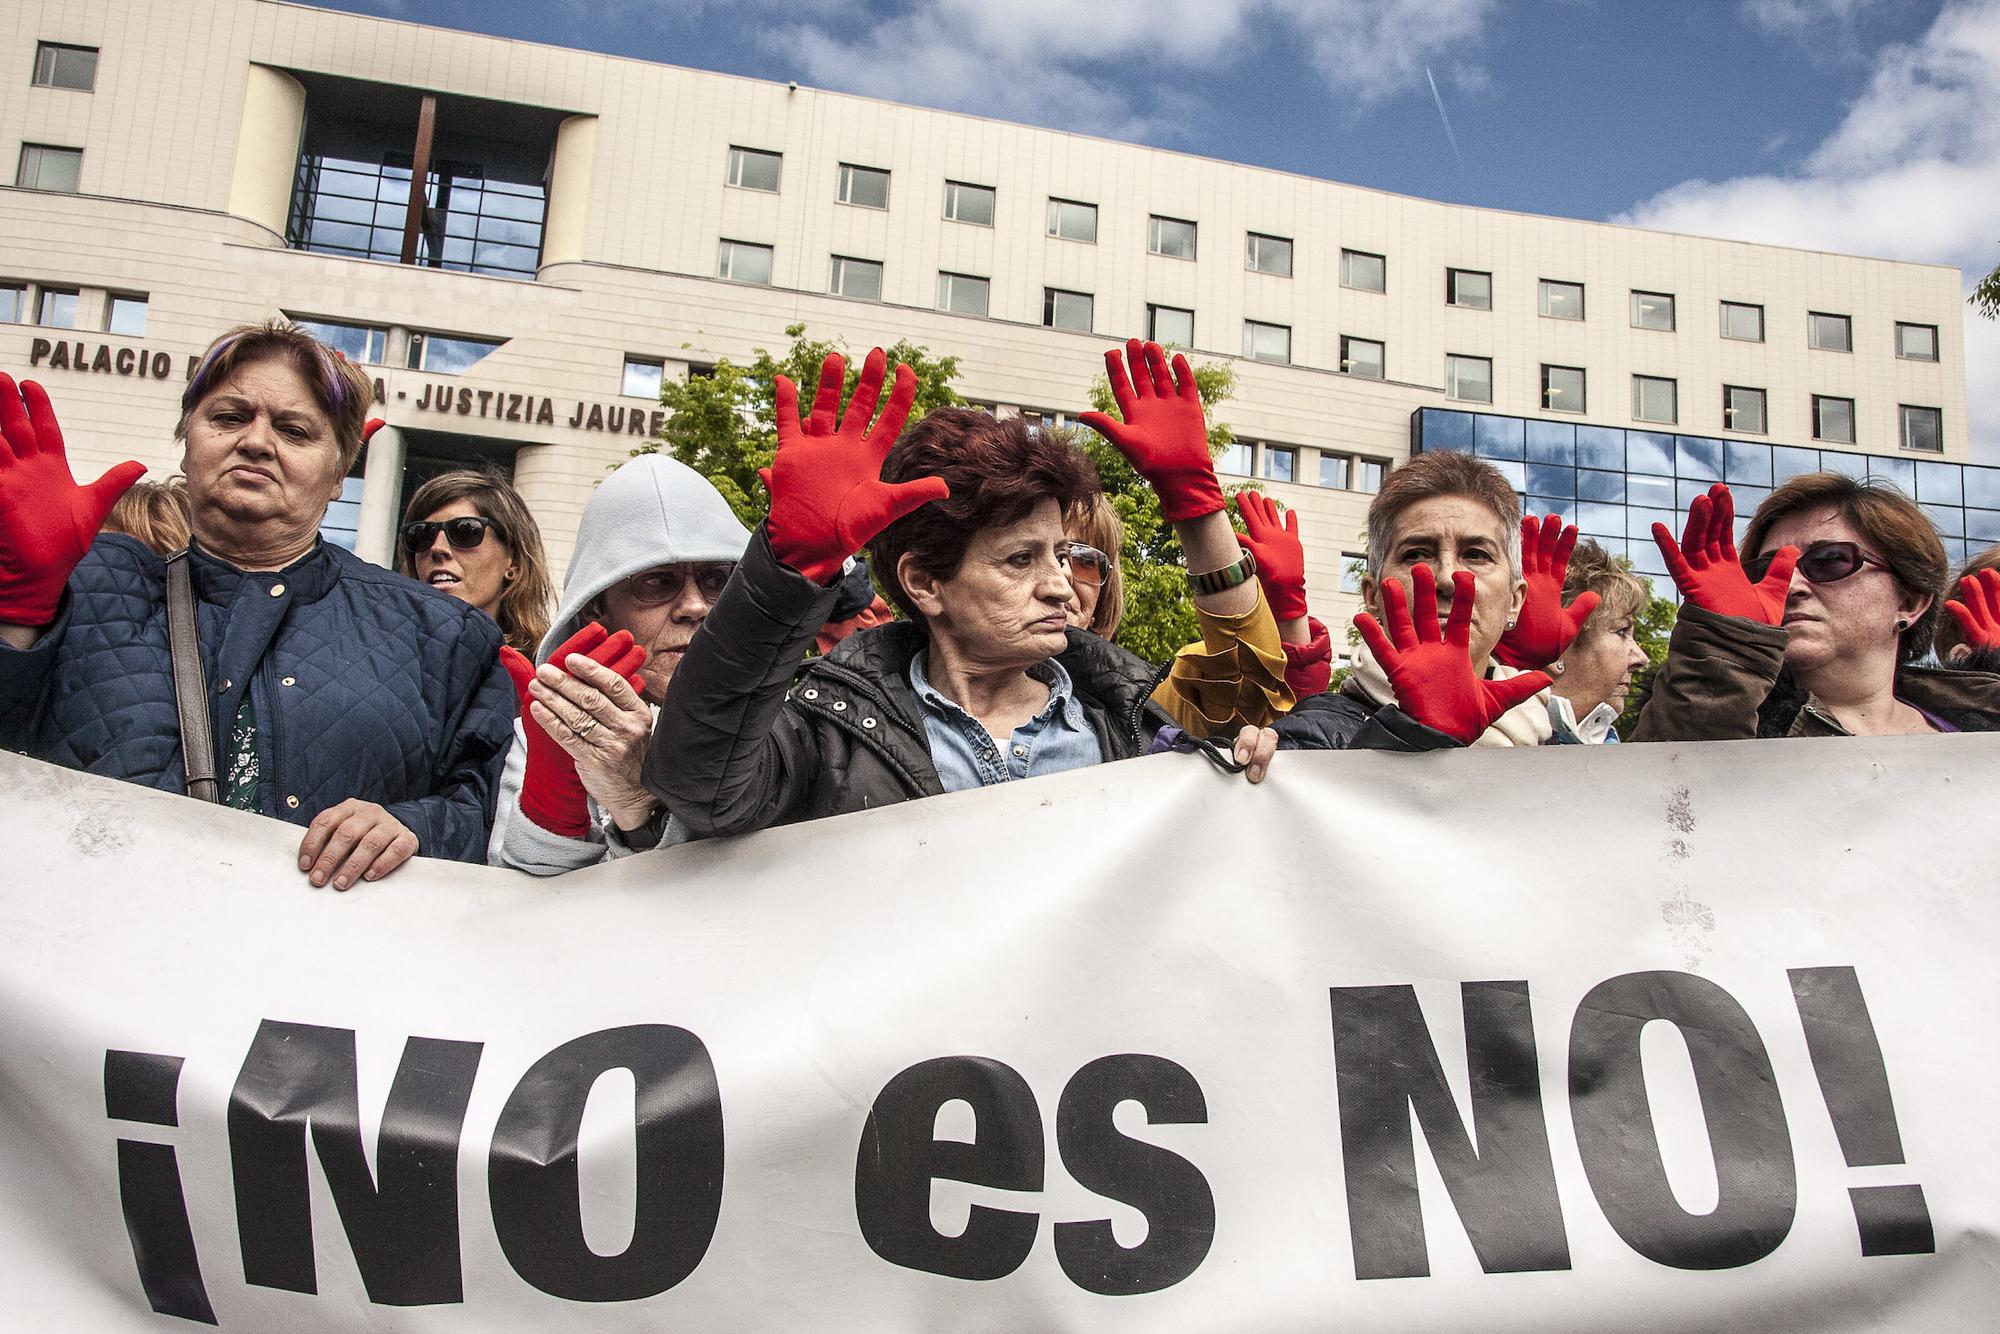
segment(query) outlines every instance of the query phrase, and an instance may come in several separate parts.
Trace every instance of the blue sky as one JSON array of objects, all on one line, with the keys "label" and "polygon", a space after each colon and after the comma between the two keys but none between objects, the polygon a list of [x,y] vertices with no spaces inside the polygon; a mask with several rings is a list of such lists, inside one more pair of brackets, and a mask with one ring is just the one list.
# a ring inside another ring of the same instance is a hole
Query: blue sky
[{"label": "blue sky", "polygon": [[[1961,266],[1971,280],[2000,262],[2000,0],[1156,0],[1149,6],[1084,5],[1058,0],[312,0],[333,8],[847,91],[1102,135],[1441,200]],[[2000,328],[1967,313],[1968,408],[1976,456],[2000,462]]]}]

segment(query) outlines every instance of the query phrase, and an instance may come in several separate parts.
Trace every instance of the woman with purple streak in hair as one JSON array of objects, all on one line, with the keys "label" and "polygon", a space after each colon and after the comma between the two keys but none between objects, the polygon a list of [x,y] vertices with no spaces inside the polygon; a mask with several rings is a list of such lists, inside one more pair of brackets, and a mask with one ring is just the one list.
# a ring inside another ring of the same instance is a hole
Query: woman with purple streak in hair
[{"label": "woman with purple streak in hair", "polygon": [[321,540],[318,529],[361,453],[373,385],[358,369],[299,329],[276,322],[229,330],[204,353],[185,391],[177,429],[192,519],[188,549],[164,559],[126,535],[95,532],[105,512],[142,469],[129,463],[82,488],[71,478],[55,413],[39,385],[0,381],[0,745],[63,765],[170,791],[189,791],[167,614],[169,565],[184,561],[191,586],[202,695],[208,707],[218,802],[306,827],[296,864],[312,885],[341,889],[386,875],[414,855],[483,862],[499,768],[511,740],[516,698],[496,655],[501,634],[488,617]]}]

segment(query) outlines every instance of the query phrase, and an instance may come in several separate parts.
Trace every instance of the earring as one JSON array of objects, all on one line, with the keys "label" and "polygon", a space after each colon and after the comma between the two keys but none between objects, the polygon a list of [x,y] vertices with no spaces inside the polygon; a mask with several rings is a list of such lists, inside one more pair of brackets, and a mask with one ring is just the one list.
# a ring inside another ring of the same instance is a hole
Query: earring
[{"label": "earring", "polygon": [[1506,630],[1513,630],[1516,626],[1516,619],[1511,618],[1506,621]]},{"label": "earring", "polygon": [[1560,658],[1547,665],[1547,669],[1551,675],[1556,676],[1562,675],[1565,669],[1565,664]]},{"label": "earring", "polygon": [[1896,621],[1896,627],[1899,633],[1906,631],[1910,622],[1905,618],[1899,617]]}]

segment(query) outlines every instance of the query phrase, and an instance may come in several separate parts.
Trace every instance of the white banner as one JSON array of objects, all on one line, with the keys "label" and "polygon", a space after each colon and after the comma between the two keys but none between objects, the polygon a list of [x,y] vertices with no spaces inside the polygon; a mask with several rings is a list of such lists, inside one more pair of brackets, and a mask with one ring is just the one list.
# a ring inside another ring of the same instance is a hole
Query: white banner
[{"label": "white banner", "polygon": [[1967,737],[1282,757],[1259,788],[1169,755],[637,858],[552,882],[427,860],[345,895],[309,889],[295,868],[297,828],[0,756],[0,1308],[14,1329],[467,1330],[1949,1330],[1991,1327],[2000,1299],[1994,797],[2000,737]]}]

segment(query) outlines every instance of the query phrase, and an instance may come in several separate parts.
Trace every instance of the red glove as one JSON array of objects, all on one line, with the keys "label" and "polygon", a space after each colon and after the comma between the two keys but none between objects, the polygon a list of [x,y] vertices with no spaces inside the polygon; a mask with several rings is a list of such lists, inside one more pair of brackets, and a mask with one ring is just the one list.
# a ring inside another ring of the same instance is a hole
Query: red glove
[{"label": "red glove", "polygon": [[1987,569],[1963,578],[1959,584],[1959,598],[1947,601],[1944,608],[1957,622],[1964,642],[1975,648],[2000,647],[2000,570]]},{"label": "red glove", "polygon": [[1296,699],[1302,700],[1325,691],[1330,684],[1333,667],[1332,646],[1328,630],[1318,619],[1308,616],[1307,621],[1311,638],[1305,646],[1287,642],[1283,645],[1287,661],[1286,682]]},{"label": "red glove", "polygon": [[1504,664],[1517,668],[1539,668],[1557,660],[1578,635],[1600,600],[1596,593],[1581,593],[1566,610],[1562,602],[1568,564],[1579,534],[1575,526],[1564,527],[1560,516],[1551,514],[1539,523],[1530,515],[1522,519],[1522,568],[1527,588],[1520,614],[1495,647],[1494,656]]},{"label": "red glove", "polygon": [[[524,816],[544,830],[565,837],[583,839],[589,832],[588,798],[572,756],[532,717],[529,687],[537,671],[531,661],[512,647],[502,646],[499,656],[516,689],[527,746],[526,769],[518,804]],[[636,645],[628,631],[609,636],[602,625],[592,621],[553,652],[549,662],[561,668],[572,654],[582,653],[627,679],[636,691],[644,687],[639,671],[646,659],[646,650]]]},{"label": "red glove", "polygon": [[1455,573],[1453,606],[1440,635],[1434,574],[1426,563],[1412,568],[1415,624],[1398,580],[1385,579],[1381,587],[1389,633],[1367,612],[1358,613],[1354,620],[1365,642],[1386,673],[1401,708],[1414,719],[1468,746],[1505,712],[1551,684],[1549,676],[1534,670],[1503,680],[1483,680],[1473,674],[1469,651],[1470,622],[1475,595],[1473,574],[1467,570]]},{"label": "red glove", "polygon": [[55,620],[66,580],[86,553],[113,505],[146,471],[143,464],[130,461],[116,465],[93,483],[79,488],[71,472],[57,419],[43,387],[29,380],[17,387],[12,378],[0,372],[0,519],[0,624],[41,627]]},{"label": "red glove", "polygon": [[377,418],[369,418],[364,425],[361,437],[363,444],[367,444],[378,431],[387,425],[385,419]]},{"label": "red glove", "polygon": [[846,362],[838,353],[826,357],[810,418],[800,421],[796,385],[784,375],[775,377],[778,447],[772,466],[759,472],[772,501],[765,529],[777,558],[819,585],[829,586],[841,575],[844,562],[887,526],[924,504],[948,496],[949,488],[942,478],[928,477],[892,485],[880,481],[881,466],[909,411],[918,385],[913,371],[899,363],[891,396],[872,432],[869,428],[885,377],[886,357],[879,347],[869,353],[851,401],[835,427]]},{"label": "red glove", "polygon": [[1105,352],[1108,380],[1123,423],[1097,411],[1080,414],[1079,419],[1110,441],[1158,493],[1165,517],[1171,522],[1189,521],[1227,508],[1213,465],[1204,417],[1194,376],[1184,356],[1173,356],[1171,377],[1162,346],[1134,339],[1127,342],[1123,360],[1117,348]]},{"label": "red glove", "polygon": [[1781,624],[1793,570],[1800,553],[1796,547],[1786,546],[1775,554],[1764,578],[1753,586],[1740,562],[1734,542],[1734,501],[1726,485],[1717,482],[1706,495],[1696,497],[1689,509],[1682,541],[1676,544],[1668,527],[1658,522],[1652,526],[1653,535],[1673,579],[1687,601],[1710,612],[1774,626]]},{"label": "red glove", "polygon": [[1306,617],[1305,558],[1299,535],[1297,510],[1286,511],[1281,523],[1275,503],[1257,492],[1245,490],[1235,495],[1236,505],[1249,533],[1238,537],[1239,543],[1253,554],[1256,572],[1277,621],[1284,622]]}]

